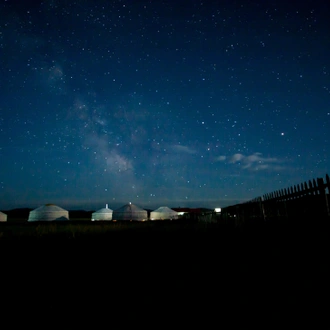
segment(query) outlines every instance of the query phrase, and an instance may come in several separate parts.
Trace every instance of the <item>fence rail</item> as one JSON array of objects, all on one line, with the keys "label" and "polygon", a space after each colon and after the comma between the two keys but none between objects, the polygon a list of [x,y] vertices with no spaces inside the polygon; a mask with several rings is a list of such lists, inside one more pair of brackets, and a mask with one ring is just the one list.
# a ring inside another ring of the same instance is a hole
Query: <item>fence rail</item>
[{"label": "fence rail", "polygon": [[222,209],[222,218],[226,220],[234,219],[236,225],[242,224],[248,221],[255,221],[262,220],[267,221],[278,220],[282,220],[314,218],[322,219],[330,217],[330,211],[329,207],[330,203],[330,179],[327,173],[325,179],[319,178],[283,189],[275,191],[253,199],[247,202],[226,207]]}]

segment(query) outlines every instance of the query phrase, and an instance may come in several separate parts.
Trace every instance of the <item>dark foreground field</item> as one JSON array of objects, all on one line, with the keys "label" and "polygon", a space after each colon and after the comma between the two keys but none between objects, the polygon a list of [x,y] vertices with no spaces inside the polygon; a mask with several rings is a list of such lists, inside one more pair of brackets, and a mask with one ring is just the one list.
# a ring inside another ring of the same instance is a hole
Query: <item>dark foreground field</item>
[{"label": "dark foreground field", "polygon": [[38,314],[51,312],[56,315],[69,310],[81,321],[88,316],[113,318],[123,313],[122,324],[133,321],[141,326],[151,322],[157,328],[170,322],[173,326],[194,326],[197,321],[204,327],[217,326],[230,316],[233,323],[250,319],[257,323],[261,322],[267,329],[275,320],[289,318],[298,320],[310,316],[320,317],[326,310],[322,301],[326,298],[326,278],[329,258],[328,251],[329,233],[325,222],[305,222],[299,226],[299,219],[293,224],[256,224],[239,228],[222,224],[207,224],[182,222],[132,223],[125,225],[118,223],[97,223],[77,221],[73,223],[1,224],[0,238],[2,275],[2,302],[8,311],[22,308]]}]

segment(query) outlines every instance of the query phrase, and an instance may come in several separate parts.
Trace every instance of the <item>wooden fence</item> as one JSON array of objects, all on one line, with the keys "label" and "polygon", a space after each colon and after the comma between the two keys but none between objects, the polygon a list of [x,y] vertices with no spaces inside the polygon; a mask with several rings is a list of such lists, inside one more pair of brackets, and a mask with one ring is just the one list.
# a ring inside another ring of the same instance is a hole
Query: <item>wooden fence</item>
[{"label": "wooden fence", "polygon": [[330,219],[330,208],[329,210],[330,200],[329,196],[330,190],[330,180],[327,173],[325,180],[321,178],[314,179],[288,188],[275,191],[253,199],[244,203],[226,207],[222,209],[222,219],[226,221],[233,221],[237,226],[246,222],[289,220],[318,219]]}]

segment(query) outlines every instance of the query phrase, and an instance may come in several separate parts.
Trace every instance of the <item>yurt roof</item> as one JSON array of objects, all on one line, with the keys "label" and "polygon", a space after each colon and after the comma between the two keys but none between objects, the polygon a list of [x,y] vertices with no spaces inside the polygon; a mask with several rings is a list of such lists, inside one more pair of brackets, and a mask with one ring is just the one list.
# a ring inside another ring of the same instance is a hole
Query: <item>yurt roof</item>
[{"label": "yurt roof", "polygon": [[113,213],[113,210],[107,207],[103,208],[102,208],[94,212],[95,213]]},{"label": "yurt roof", "polygon": [[137,206],[133,204],[129,203],[115,210],[114,212],[144,212],[147,211],[143,209],[138,206]]},{"label": "yurt roof", "polygon": [[153,211],[153,212],[164,213],[179,213],[174,210],[169,208],[170,207],[164,206],[162,206],[160,207]]},{"label": "yurt roof", "polygon": [[30,212],[58,212],[67,211],[62,208],[56,205],[52,204],[46,204],[37,208]]}]

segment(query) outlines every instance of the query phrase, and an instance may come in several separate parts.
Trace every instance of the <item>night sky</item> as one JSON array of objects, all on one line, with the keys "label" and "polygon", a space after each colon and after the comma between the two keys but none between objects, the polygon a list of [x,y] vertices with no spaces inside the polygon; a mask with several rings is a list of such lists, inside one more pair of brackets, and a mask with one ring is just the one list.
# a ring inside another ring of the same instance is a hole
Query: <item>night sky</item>
[{"label": "night sky", "polygon": [[68,209],[96,210],[108,203],[112,210],[129,202],[144,208],[154,209],[160,206],[177,207],[222,207],[238,203],[330,173],[330,1],[226,1],[96,0],[66,1],[62,0],[28,1],[0,1],[0,211],[20,207],[34,208],[49,202]]}]

